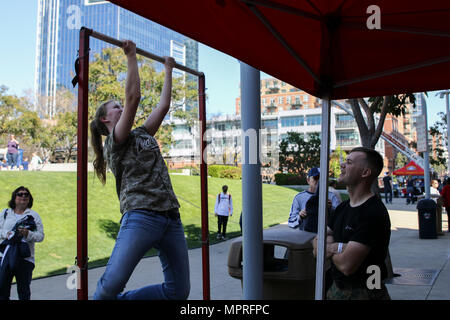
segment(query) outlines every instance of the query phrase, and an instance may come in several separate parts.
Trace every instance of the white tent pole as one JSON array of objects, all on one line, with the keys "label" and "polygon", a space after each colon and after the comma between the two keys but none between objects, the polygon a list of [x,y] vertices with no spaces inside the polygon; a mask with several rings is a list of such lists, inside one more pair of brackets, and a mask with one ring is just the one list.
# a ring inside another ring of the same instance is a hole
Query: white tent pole
[{"label": "white tent pole", "polygon": [[423,116],[424,114],[425,124],[425,132],[426,146],[426,150],[423,155],[424,161],[424,181],[425,195],[425,199],[430,199],[430,174],[429,155],[428,134],[428,125],[427,106],[423,93],[420,93],[419,99],[421,99],[422,111]]},{"label": "white tent pole", "polygon": [[328,182],[330,137],[330,109],[331,103],[330,99],[327,97],[322,100],[321,142],[320,159],[319,199],[318,233],[316,268],[315,299],[318,300],[324,300],[324,279],[325,271],[324,269],[326,253],[326,243],[327,217],[326,213],[328,198]]},{"label": "white tent pole", "polygon": [[242,197],[243,259],[243,287],[244,299],[249,300],[259,300],[263,299],[263,245],[262,241],[263,237],[262,228],[262,190],[261,169],[259,155],[259,134],[261,126],[260,93],[260,71],[240,62],[241,102],[242,154]]}]

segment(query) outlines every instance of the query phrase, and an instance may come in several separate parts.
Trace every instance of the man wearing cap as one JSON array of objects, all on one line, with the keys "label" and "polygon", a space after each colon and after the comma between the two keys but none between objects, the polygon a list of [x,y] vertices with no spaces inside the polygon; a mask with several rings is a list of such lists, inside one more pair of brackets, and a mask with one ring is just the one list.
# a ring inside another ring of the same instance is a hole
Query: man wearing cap
[{"label": "man wearing cap", "polygon": [[[308,189],[299,193],[294,197],[289,217],[288,223],[289,227],[294,228],[298,228],[301,219],[306,217],[306,204],[316,191],[318,185],[320,174],[320,170],[318,167],[314,167],[308,171],[307,182],[309,186]],[[329,191],[328,196],[329,204],[334,209],[339,205],[339,201],[336,196],[333,192]]]}]

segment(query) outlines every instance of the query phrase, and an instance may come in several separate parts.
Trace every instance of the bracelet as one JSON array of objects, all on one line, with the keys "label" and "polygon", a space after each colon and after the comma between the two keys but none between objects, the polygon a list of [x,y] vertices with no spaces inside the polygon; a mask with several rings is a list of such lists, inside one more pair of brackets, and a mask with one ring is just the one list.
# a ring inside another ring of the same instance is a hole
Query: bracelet
[{"label": "bracelet", "polygon": [[342,253],[343,245],[343,243],[338,243],[338,247],[337,251],[338,255],[340,253]]}]

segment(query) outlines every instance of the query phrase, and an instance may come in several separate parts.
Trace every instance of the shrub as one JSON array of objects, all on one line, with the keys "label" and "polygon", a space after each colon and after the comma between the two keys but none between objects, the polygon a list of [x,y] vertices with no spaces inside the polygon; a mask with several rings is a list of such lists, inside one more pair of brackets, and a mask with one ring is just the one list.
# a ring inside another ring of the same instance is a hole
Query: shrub
[{"label": "shrub", "polygon": [[212,177],[221,178],[237,179],[241,179],[242,177],[242,172],[240,167],[229,166],[221,165],[210,165],[212,166],[208,166],[208,175]]},{"label": "shrub", "polygon": [[282,173],[278,173],[276,174],[275,175],[275,181],[277,185],[307,185],[306,177],[297,175],[297,174],[288,173],[286,174]]}]

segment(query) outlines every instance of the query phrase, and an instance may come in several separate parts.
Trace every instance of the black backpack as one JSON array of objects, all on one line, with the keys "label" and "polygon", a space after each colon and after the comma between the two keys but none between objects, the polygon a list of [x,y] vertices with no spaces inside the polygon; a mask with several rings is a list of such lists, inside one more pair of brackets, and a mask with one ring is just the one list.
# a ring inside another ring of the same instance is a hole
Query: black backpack
[{"label": "black backpack", "polygon": [[[318,221],[319,201],[319,197],[318,193],[319,187],[317,187],[315,194],[310,197],[305,206],[305,210],[307,215],[306,218],[301,218],[299,224],[299,229],[309,232],[316,233],[318,232]],[[326,213],[329,217],[329,210],[327,205],[326,209]]]}]

